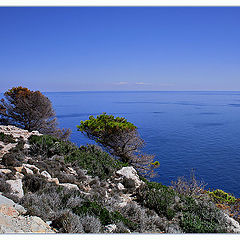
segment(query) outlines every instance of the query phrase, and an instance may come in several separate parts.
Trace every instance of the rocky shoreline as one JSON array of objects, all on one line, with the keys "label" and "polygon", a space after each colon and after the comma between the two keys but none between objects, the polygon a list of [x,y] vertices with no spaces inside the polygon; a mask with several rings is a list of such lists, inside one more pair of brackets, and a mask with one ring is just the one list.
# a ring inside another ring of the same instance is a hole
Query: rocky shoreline
[{"label": "rocky shoreline", "polygon": [[[29,141],[31,136],[43,136],[38,131],[29,132],[12,126],[0,126],[0,174],[0,233],[74,233],[128,233],[132,232],[149,233],[185,233],[189,223],[185,223],[188,205],[178,195],[164,187],[160,189],[159,186],[152,188],[150,183],[146,183],[132,166],[122,166],[112,172],[105,168],[108,178],[89,174],[90,170],[82,168],[75,162],[66,163],[66,150],[56,142],[46,150],[41,145]],[[215,222],[224,228],[226,233],[240,233],[240,224],[228,215],[226,211],[216,211],[215,215],[220,219]],[[150,200],[158,190],[162,194],[156,205],[162,198],[163,194],[170,194],[173,200],[170,206],[165,207],[164,201],[160,207],[152,206]],[[81,158],[83,153],[87,162],[95,153],[100,158],[104,153],[95,147],[87,152],[77,152]],[[195,207],[202,204],[202,200],[194,200]],[[215,210],[214,206],[206,205],[208,207]],[[66,149],[75,148],[67,145]],[[175,210],[171,217],[169,212]],[[89,163],[86,168],[92,163]]]}]

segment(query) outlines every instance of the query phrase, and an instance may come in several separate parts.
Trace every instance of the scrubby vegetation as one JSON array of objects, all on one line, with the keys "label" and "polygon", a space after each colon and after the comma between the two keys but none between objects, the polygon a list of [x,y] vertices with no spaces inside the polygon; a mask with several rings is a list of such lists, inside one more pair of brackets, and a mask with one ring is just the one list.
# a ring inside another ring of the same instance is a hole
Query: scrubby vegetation
[{"label": "scrubby vegetation", "polygon": [[15,141],[12,135],[5,134],[2,132],[0,132],[0,141],[4,142],[5,143],[15,143]]},{"label": "scrubby vegetation", "polygon": [[70,142],[62,141],[54,137],[50,136],[36,136],[32,135],[29,139],[30,144],[32,145],[31,150],[32,155],[39,155],[43,156],[44,155],[49,158],[53,157],[54,155],[63,156],[64,160],[66,164],[68,163],[74,166],[77,166],[83,169],[87,170],[88,174],[92,176],[97,176],[102,179],[109,177],[116,171],[123,167],[129,164],[123,163],[117,159],[115,159],[105,152],[99,147],[95,145],[82,146],[79,148]]},{"label": "scrubby vegetation", "polygon": [[[4,155],[2,163],[7,166],[14,172],[14,167],[25,163],[32,164],[40,170],[30,174],[26,174],[22,177],[24,196],[21,200],[8,193],[9,185],[5,183],[8,178],[4,175],[1,179],[1,186],[3,194],[15,200],[27,209],[27,214],[41,217],[45,221],[52,221],[51,226],[61,233],[126,233],[130,232],[147,233],[163,232],[172,233],[214,233],[227,232],[223,213],[216,205],[210,193],[200,189],[201,183],[196,180],[194,174],[189,182],[180,178],[169,187],[156,182],[152,182],[141,176],[142,183],[140,187],[136,189],[135,184],[131,184],[131,179],[123,178],[121,181],[123,190],[119,190],[119,176],[115,173],[123,167],[128,165],[113,157],[96,145],[90,145],[78,147],[70,142],[62,141],[55,137],[46,135],[38,136],[33,135],[29,139],[30,149],[24,149],[25,142],[20,139],[17,144],[9,153]],[[53,178],[58,179],[60,183],[73,184],[79,188],[79,190],[67,188],[53,181],[49,182],[47,178],[39,173],[46,170]],[[132,200],[123,201],[124,197]],[[226,201],[233,198],[225,197]]]}]

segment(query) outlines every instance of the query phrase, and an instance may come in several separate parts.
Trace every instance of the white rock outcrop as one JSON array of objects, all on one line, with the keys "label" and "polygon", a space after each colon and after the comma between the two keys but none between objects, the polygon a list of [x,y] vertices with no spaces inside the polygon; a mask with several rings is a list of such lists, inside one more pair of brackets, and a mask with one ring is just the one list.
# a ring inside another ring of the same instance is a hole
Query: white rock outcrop
[{"label": "white rock outcrop", "polygon": [[139,176],[138,175],[136,170],[132,167],[124,167],[115,173],[118,175],[119,175],[127,180],[133,181],[134,185],[135,183],[135,188],[137,188],[141,186],[141,184],[144,184],[144,182],[140,180]]},{"label": "white rock outcrop", "polygon": [[42,219],[36,216],[24,216],[20,215],[26,213],[26,211],[22,206],[15,203],[11,200],[1,195],[0,196],[0,233],[55,233]]},{"label": "white rock outcrop", "polygon": [[6,183],[8,183],[11,187],[11,189],[13,193],[13,195],[15,195],[20,198],[22,198],[24,195],[22,181],[21,179],[16,179],[18,180],[7,180]]},{"label": "white rock outcrop", "polygon": [[240,224],[235,220],[229,216],[225,213],[224,214],[223,212],[226,223],[226,225],[228,232],[233,233],[240,233]]},{"label": "white rock outcrop", "polygon": [[68,189],[72,189],[79,190],[78,186],[76,184],[66,183],[60,183],[59,186],[62,186]]}]

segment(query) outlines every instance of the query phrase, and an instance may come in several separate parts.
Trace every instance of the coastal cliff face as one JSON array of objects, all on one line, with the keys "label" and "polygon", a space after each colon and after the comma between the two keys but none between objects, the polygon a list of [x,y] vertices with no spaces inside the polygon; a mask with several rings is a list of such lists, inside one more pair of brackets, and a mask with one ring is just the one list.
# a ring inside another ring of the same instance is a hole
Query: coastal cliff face
[{"label": "coastal cliff face", "polygon": [[156,183],[152,183],[139,176],[136,170],[131,166],[127,166],[107,154],[100,148],[94,145],[84,146],[79,148],[69,142],[62,142],[52,137],[41,135],[37,131],[29,132],[13,126],[0,126],[0,233],[25,233],[29,232],[42,233],[128,233],[132,232],[141,233],[176,233],[199,232],[221,232],[240,233],[239,223],[229,216],[227,212],[220,211],[204,194],[194,198],[179,194],[169,187]]}]

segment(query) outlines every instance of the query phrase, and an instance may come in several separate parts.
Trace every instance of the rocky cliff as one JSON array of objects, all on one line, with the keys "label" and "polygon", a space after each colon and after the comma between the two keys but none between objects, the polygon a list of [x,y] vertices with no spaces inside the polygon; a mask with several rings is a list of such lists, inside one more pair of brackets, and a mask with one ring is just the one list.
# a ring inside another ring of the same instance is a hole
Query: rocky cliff
[{"label": "rocky cliff", "polygon": [[223,232],[240,233],[239,223],[232,218],[228,214],[216,208],[214,204],[203,194],[194,198],[179,194],[169,187],[156,183],[152,183],[139,176],[136,170],[131,166],[125,166],[116,159],[114,159],[97,146],[91,145],[79,148],[68,142],[61,142],[54,138],[41,135],[36,131],[30,132],[11,126],[0,126],[0,233],[25,233],[29,232],[44,233],[125,233],[135,232],[144,233],[173,233],[196,232]]}]

